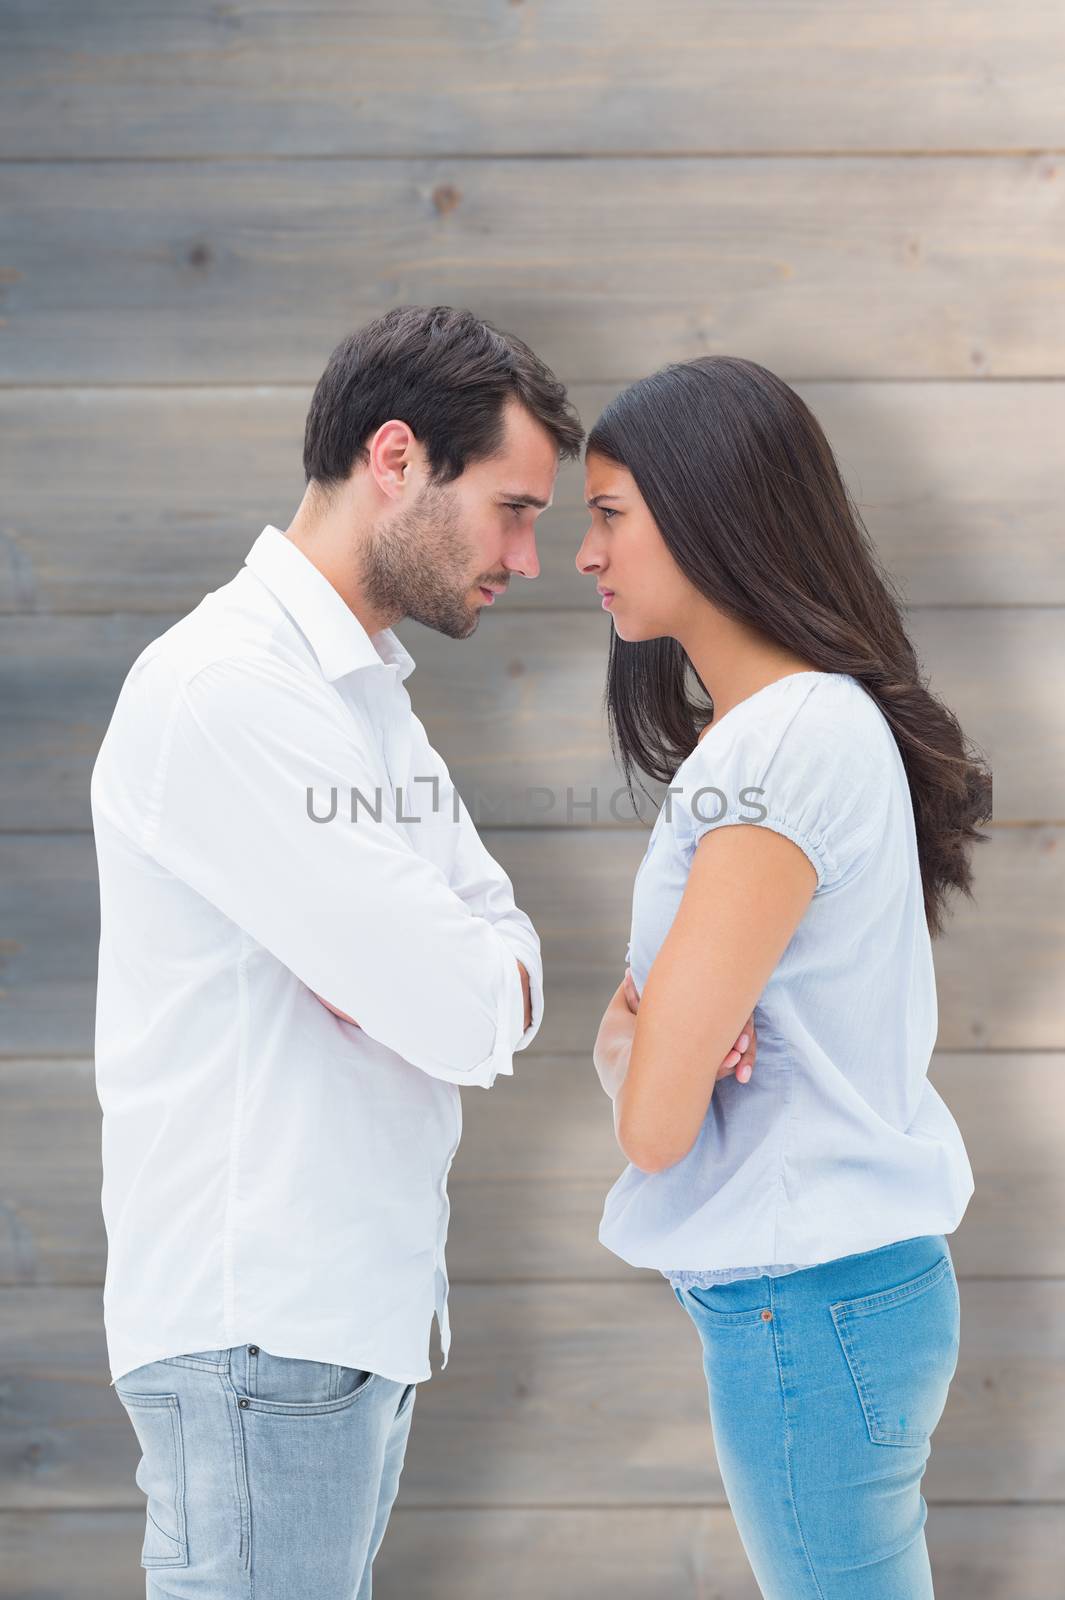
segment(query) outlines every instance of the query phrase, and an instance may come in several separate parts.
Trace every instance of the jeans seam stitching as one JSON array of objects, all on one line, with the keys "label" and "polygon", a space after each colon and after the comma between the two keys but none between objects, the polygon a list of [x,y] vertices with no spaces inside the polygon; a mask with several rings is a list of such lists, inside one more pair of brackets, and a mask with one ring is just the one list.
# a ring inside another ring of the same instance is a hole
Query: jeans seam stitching
[{"label": "jeans seam stitching", "polygon": [[251,1570],[251,1510],[243,1430],[240,1422],[236,1390],[232,1380],[229,1362],[226,1371],[220,1375],[220,1382],[226,1394],[226,1408],[229,1419],[234,1451],[235,1484],[238,1504],[240,1545],[238,1549],[238,1559],[242,1558],[243,1570],[248,1573],[249,1597],[253,1594]]},{"label": "jeans seam stitching", "polygon": [[784,1457],[790,1507],[805,1562],[819,1600],[825,1600],[824,1592],[817,1577],[803,1531],[796,1504],[791,1452],[791,1421],[789,1416],[786,1389],[781,1362],[780,1337],[780,1325],[770,1279],[770,1303],[774,1313],[772,1335],[775,1361],[778,1377],[784,1421]]},{"label": "jeans seam stitching", "polygon": [[846,1320],[846,1313],[841,1311],[838,1320],[833,1312],[833,1317],[848,1365],[851,1371],[871,1440],[875,1443],[893,1442],[884,1437],[885,1430],[854,1341],[849,1336],[850,1330]]}]

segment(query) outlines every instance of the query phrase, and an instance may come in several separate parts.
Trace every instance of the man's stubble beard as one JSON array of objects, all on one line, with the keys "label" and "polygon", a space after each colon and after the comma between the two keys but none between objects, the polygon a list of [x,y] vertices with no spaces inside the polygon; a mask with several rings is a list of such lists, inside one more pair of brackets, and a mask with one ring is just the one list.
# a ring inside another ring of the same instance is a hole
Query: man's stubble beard
[{"label": "man's stubble beard", "polygon": [[445,485],[425,485],[415,503],[383,526],[375,527],[362,546],[361,587],[366,598],[377,611],[410,619],[452,638],[466,638],[477,626],[480,610],[470,605],[469,596],[474,581],[467,576],[473,568],[473,548],[461,533],[457,498]]}]

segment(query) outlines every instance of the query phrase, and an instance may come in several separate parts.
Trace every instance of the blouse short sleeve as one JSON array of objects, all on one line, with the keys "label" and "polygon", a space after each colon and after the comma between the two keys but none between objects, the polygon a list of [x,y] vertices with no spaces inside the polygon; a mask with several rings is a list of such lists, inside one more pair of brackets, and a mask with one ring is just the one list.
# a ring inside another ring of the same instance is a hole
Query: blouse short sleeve
[{"label": "blouse short sleeve", "polygon": [[894,740],[878,706],[859,685],[844,677],[841,692],[835,680],[817,680],[813,685],[792,680],[769,708],[751,705],[751,715],[743,703],[698,745],[674,780],[674,833],[689,864],[698,841],[713,828],[741,824],[762,825],[792,840],[809,859],[817,876],[815,894],[826,890],[865,859],[880,833],[886,783],[885,759],[892,759],[883,739]]}]

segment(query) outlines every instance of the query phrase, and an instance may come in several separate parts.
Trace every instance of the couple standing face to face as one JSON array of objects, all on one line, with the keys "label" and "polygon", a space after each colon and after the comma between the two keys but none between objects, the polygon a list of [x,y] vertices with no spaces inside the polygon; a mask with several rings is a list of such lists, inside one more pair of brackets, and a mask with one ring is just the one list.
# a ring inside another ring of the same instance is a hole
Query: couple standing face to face
[{"label": "couple standing face to face", "polygon": [[[534,580],[540,572],[535,523],[553,503],[559,463],[558,442],[516,397],[502,407],[503,443],[497,454],[472,462],[450,483],[433,482],[425,452],[409,425],[395,418],[382,425],[367,443],[368,463],[351,478],[355,505],[364,500],[363,535],[354,542],[354,583],[335,570],[329,574],[373,631],[407,618],[457,639],[475,632],[480,612],[508,589],[514,575]],[[577,570],[589,579],[589,600],[611,611],[620,638],[637,640],[675,632],[677,621],[700,598],[673,560],[629,469],[591,452],[585,463],[584,495],[591,522],[576,555]],[[314,552],[320,561],[323,551],[320,538]]]},{"label": "couple standing face to face", "polygon": [[[609,402],[587,436],[560,383],[524,343],[452,308],[400,307],[341,342],[318,383],[307,419],[304,454],[307,491],[287,534],[326,576],[371,635],[408,618],[453,638],[467,638],[516,575],[537,578],[536,519],[553,504],[559,461],[584,456],[584,494],[590,521],[574,559],[588,583],[588,604],[611,612],[606,709],[628,778],[634,767],[666,782],[691,749],[699,727],[782,674],[835,666],[807,655],[808,640],[823,641],[825,613],[853,609],[855,570],[869,566],[832,453],[818,424],[794,390],[758,363],[722,355],[675,363],[627,386]],[[867,613],[885,611],[884,628],[898,627],[871,571],[856,574],[871,592]],[[688,693],[689,667],[700,692]]]}]

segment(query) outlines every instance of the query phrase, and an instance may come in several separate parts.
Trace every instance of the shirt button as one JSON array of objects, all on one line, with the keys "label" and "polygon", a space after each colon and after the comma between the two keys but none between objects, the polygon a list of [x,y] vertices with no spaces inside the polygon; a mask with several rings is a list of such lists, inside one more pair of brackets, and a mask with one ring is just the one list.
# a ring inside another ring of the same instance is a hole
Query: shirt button
[{"label": "shirt button", "polygon": [[773,1314],[771,1310],[766,1309],[761,1312],[761,1317],[763,1321],[768,1321],[772,1319]]},{"label": "shirt button", "polygon": [[240,1398],[238,1403],[241,1408],[245,1408],[248,1406],[249,1402],[247,1398]]},{"label": "shirt button", "polygon": [[252,1355],[257,1355],[259,1352],[259,1347],[251,1344],[248,1348],[248,1353]]}]

